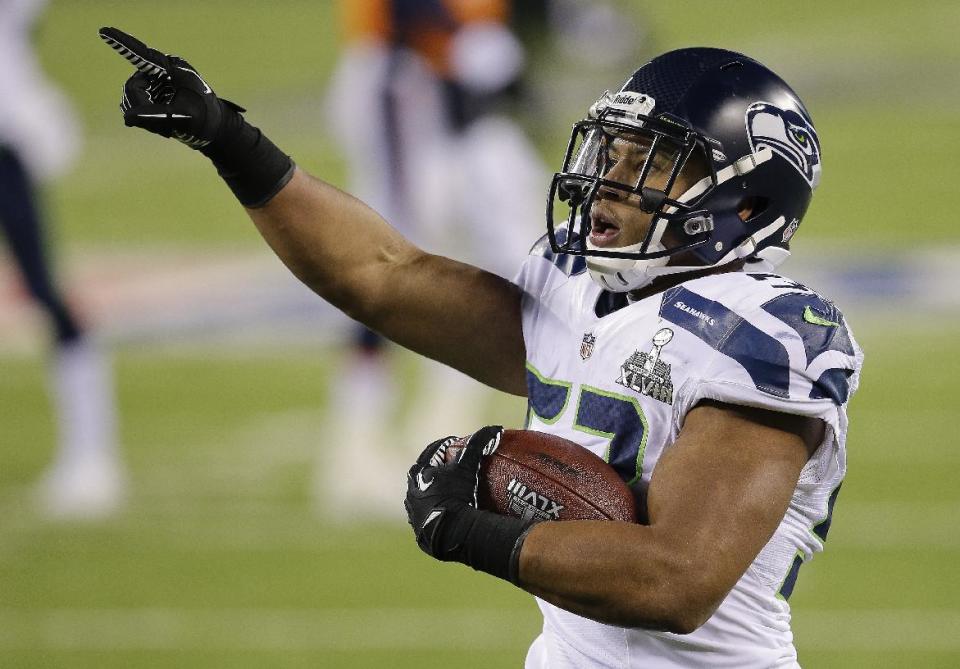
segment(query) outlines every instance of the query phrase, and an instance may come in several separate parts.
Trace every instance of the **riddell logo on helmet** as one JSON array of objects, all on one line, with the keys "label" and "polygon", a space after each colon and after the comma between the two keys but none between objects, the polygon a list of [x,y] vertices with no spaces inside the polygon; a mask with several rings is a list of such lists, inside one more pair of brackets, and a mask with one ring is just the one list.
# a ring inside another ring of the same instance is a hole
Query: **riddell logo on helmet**
[{"label": "riddell logo on helmet", "polygon": [[645,101],[646,96],[632,93],[620,93],[614,98],[613,103],[618,104],[631,105],[637,102]]},{"label": "riddell logo on helmet", "polygon": [[630,92],[619,92],[614,97],[610,104],[632,114],[645,115],[649,115],[655,106],[655,100],[651,97],[645,94]]}]

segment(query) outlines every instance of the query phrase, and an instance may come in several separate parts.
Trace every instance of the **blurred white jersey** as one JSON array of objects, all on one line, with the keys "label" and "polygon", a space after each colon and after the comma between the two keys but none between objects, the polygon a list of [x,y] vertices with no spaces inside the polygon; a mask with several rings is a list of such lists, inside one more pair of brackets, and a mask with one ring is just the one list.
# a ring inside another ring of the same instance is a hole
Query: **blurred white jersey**
[{"label": "blurred white jersey", "polygon": [[704,398],[822,419],[827,425],[824,441],[803,469],[788,509],[777,530],[712,617],[691,635],[681,635],[604,625],[573,614],[538,599],[545,625],[527,657],[527,669],[658,667],[796,667],[788,601],[801,564],[822,550],[837,492],[845,473],[846,403],[857,387],[863,356],[837,308],[803,285],[750,265],[746,270],[691,280],[631,304],[625,296],[602,292],[587,274],[583,257],[554,255],[545,239],[533,248],[516,282],[524,289],[523,327],[528,359],[529,428],[563,436],[604,458],[643,496],[660,456],[675,442],[687,413]]},{"label": "blurred white jersey", "polygon": [[43,72],[31,42],[34,22],[46,4],[46,0],[6,0],[0,3],[0,146],[9,146],[16,151],[34,179],[44,180],[62,175],[73,163],[79,151],[81,140],[80,129],[76,114],[68,100]]},{"label": "blurred white jersey", "polygon": [[[351,184],[348,190],[359,197],[414,243],[433,253],[455,257],[509,278],[524,258],[529,240],[539,234],[549,176],[529,139],[513,120],[501,114],[487,113],[459,131],[450,126],[448,105],[440,80],[417,54],[407,50],[393,51],[380,44],[365,42],[344,49],[326,97],[333,136],[343,144]],[[503,240],[521,240],[513,245]]]}]

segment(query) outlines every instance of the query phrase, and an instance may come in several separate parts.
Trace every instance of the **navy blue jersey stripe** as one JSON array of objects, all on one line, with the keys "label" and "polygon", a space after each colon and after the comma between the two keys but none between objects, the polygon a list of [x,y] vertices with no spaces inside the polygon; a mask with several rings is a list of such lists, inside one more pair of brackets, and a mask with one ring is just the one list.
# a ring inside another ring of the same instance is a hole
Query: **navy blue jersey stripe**
[{"label": "navy blue jersey stripe", "polygon": [[838,368],[834,368],[824,371],[822,375],[813,384],[809,396],[810,399],[818,399],[829,398],[839,405],[845,403],[849,396],[849,377],[853,374],[853,370]]},{"label": "navy blue jersey stripe", "polygon": [[[794,558],[787,575],[782,583],[778,593],[784,600],[788,600],[794,590],[800,569],[804,561],[803,556],[798,553]],[[842,484],[835,488],[828,499],[827,514],[825,518],[812,528],[812,531],[821,541],[825,541],[830,528],[835,504]]]},{"label": "navy blue jersey stripe", "polygon": [[545,422],[554,422],[560,415],[566,406],[570,391],[570,384],[541,377],[539,373],[528,362],[526,374],[528,393],[528,405],[535,415]]},{"label": "navy blue jersey stripe", "polygon": [[829,350],[835,350],[851,356],[855,355],[854,348],[840,311],[832,304],[813,294],[789,293],[774,298],[763,305],[763,309],[795,330],[800,337],[804,346],[808,365],[820,354]]},{"label": "navy blue jersey stripe", "polygon": [[784,346],[778,341],[722,305],[690,291],[680,285],[665,292],[660,311],[661,317],[694,334],[708,345],[739,363],[747,372],[759,390],[775,396],[789,398],[789,356]]},{"label": "navy blue jersey stripe", "polygon": [[821,522],[814,526],[812,531],[823,541],[825,541],[831,525],[834,508],[842,483],[833,491],[829,498],[827,516]]},{"label": "navy blue jersey stripe", "polygon": [[780,588],[779,593],[784,600],[789,600],[795,587],[800,568],[803,563],[803,559],[801,555],[796,555],[793,561],[790,569]]}]

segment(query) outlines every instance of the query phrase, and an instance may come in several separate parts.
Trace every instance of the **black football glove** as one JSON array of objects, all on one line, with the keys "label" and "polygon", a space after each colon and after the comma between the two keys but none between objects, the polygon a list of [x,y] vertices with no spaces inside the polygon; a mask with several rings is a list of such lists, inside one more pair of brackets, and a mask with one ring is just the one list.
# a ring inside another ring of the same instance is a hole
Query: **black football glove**
[{"label": "black football glove", "polygon": [[184,59],[155,50],[132,36],[116,28],[104,27],[99,30],[99,36],[138,70],[125,83],[120,108],[123,113],[125,125],[139,127],[164,137],[172,137],[208,156],[215,163],[219,172],[243,204],[250,207],[262,206],[285,185],[293,175],[293,161],[242,117],[243,108],[216,95],[200,74]]},{"label": "black football glove", "polygon": [[423,551],[441,561],[457,561],[512,582],[517,583],[520,550],[531,522],[478,509],[477,496],[481,458],[496,451],[504,429],[499,426],[489,426],[473,433],[454,462],[444,463],[446,448],[457,439],[450,437],[433,442],[426,448],[409,471],[405,508],[418,545]]},{"label": "black football glove", "polygon": [[117,51],[138,70],[125,84],[120,108],[124,115],[125,125],[139,127],[166,137],[173,137],[193,148],[201,149],[217,139],[224,122],[231,114],[246,111],[236,104],[218,97],[207,83],[188,62],[174,55],[163,54],[115,27],[100,28],[99,35],[106,43]]}]

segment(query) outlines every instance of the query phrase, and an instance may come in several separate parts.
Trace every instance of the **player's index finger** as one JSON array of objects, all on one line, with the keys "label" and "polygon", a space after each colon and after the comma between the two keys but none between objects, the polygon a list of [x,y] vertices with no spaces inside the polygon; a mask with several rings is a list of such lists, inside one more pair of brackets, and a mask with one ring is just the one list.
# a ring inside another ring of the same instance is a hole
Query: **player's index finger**
[{"label": "player's index finger", "polygon": [[98,32],[100,37],[136,68],[145,74],[152,76],[167,74],[167,70],[163,63],[165,59],[163,54],[151,48],[136,38],[116,28],[110,27],[102,27]]}]

